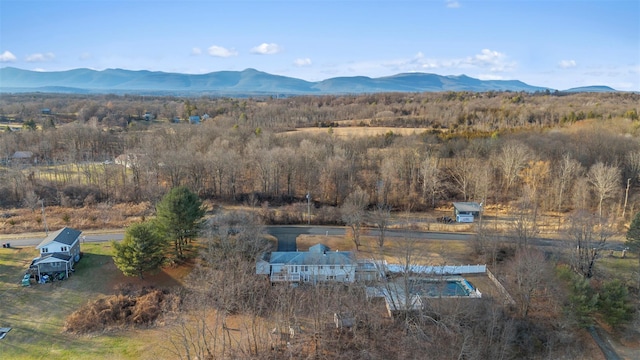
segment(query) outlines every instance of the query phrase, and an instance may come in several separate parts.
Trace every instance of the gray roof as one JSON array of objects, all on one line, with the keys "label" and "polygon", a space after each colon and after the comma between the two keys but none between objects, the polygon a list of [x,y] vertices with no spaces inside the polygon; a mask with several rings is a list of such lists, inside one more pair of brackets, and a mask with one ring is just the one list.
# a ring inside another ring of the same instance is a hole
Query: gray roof
[{"label": "gray roof", "polygon": [[65,227],[57,231],[51,233],[35,248],[39,249],[48,245],[53,242],[56,242],[71,246],[77,239],[80,235],[81,231],[66,227]]},{"label": "gray roof", "polygon": [[63,261],[68,262],[70,261],[72,257],[68,255],[61,253],[51,253],[45,255],[41,257],[33,263],[33,265],[37,265],[44,262],[47,260],[52,258]]},{"label": "gray roof", "polygon": [[465,212],[477,212],[481,211],[481,207],[479,203],[475,202],[454,202],[453,205],[458,211]]},{"label": "gray roof", "polygon": [[12,158],[15,159],[27,159],[32,157],[33,155],[34,154],[30,151],[17,151],[13,154]]},{"label": "gray roof", "polygon": [[308,265],[356,265],[356,260],[354,255],[352,252],[344,251],[331,251],[326,245],[318,244],[311,247],[308,252],[272,252],[270,260],[270,264]]}]

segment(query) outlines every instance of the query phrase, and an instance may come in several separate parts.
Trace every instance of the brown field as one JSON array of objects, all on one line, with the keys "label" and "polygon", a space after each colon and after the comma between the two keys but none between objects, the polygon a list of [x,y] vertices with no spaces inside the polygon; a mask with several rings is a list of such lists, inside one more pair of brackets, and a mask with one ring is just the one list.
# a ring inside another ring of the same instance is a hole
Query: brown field
[{"label": "brown field", "polygon": [[344,138],[361,137],[382,136],[390,132],[397,135],[402,135],[404,136],[421,134],[427,130],[426,128],[406,128],[382,127],[348,126],[350,127],[321,128],[317,127],[302,128],[298,128],[292,131],[289,131],[283,134],[305,134],[316,135],[325,133],[332,131],[335,136]]}]

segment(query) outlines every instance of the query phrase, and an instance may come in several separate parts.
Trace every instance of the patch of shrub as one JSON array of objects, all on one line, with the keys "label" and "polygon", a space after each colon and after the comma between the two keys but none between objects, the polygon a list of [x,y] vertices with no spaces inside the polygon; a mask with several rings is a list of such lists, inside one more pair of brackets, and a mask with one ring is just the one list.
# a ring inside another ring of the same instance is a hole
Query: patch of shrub
[{"label": "patch of shrub", "polygon": [[126,327],[143,327],[157,325],[165,313],[172,313],[177,311],[180,301],[180,297],[163,290],[144,288],[136,293],[129,290],[123,293],[102,298],[88,303],[70,315],[65,322],[64,330],[73,333],[88,333]]},{"label": "patch of shrub", "polygon": [[61,205],[67,207],[80,207],[85,205],[85,199],[87,199],[87,205],[90,203],[102,202],[104,198],[103,193],[97,187],[89,186],[71,185],[67,185],[61,192],[59,196],[60,197]]}]

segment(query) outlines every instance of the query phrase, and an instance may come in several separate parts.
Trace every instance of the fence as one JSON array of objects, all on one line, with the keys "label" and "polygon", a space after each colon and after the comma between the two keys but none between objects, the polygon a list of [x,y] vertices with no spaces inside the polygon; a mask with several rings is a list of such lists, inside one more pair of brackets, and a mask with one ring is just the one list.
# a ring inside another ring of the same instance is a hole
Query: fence
[{"label": "fence", "polygon": [[[488,271],[486,265],[454,265],[432,266],[409,265],[408,272],[428,274],[465,274],[484,273]],[[394,273],[404,273],[408,266],[396,264],[387,264],[387,271]]]},{"label": "fence", "polygon": [[510,305],[515,305],[515,302],[511,296],[497,278],[487,269],[487,274],[489,278],[496,286],[500,293],[504,296],[506,300],[504,301]]}]

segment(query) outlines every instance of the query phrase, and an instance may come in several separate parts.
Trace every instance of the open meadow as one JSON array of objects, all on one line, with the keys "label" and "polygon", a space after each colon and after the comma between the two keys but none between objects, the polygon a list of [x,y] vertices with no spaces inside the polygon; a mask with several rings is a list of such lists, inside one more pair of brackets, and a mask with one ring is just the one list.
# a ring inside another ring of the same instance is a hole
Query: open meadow
[{"label": "open meadow", "polygon": [[127,278],[115,267],[111,255],[112,249],[109,243],[83,244],[83,257],[76,265],[76,271],[69,279],[43,284],[36,284],[26,287],[20,286],[20,280],[32,259],[38,255],[37,250],[31,247],[19,248],[0,248],[0,326],[13,328],[0,343],[0,359],[28,359],[52,357],[60,359],[151,359],[158,354],[157,349],[162,342],[162,333],[132,329],[115,330],[104,333],[81,335],[72,334],[64,331],[65,320],[70,314],[89,301],[114,294],[122,287],[129,283],[135,286],[154,286],[160,288],[178,288],[188,269],[182,268],[164,269],[159,273],[141,280],[137,278]]}]

